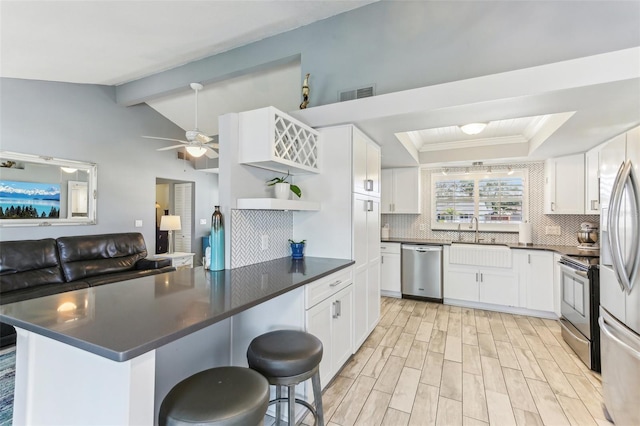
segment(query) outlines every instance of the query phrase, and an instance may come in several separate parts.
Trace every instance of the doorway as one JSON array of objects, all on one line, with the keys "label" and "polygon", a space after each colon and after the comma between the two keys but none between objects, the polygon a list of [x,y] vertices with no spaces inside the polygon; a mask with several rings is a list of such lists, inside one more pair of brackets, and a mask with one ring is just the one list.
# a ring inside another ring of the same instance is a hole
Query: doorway
[{"label": "doorway", "polygon": [[161,216],[167,214],[180,216],[181,229],[174,232],[173,236],[174,252],[193,253],[192,244],[194,237],[194,199],[195,183],[188,181],[182,181],[160,178],[156,178],[156,203],[155,207],[156,225],[156,254],[167,252],[168,247],[167,243],[168,239],[167,231],[160,231],[159,227],[160,225]]}]

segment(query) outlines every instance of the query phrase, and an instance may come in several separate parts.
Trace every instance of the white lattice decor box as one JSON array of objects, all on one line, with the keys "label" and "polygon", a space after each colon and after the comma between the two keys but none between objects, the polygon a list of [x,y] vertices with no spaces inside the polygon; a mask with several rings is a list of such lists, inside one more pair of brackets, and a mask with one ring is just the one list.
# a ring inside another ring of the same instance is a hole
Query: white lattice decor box
[{"label": "white lattice decor box", "polygon": [[293,175],[299,174],[320,173],[319,151],[320,147],[320,134],[310,127],[273,107],[268,107],[239,113],[239,159],[240,163],[284,173],[288,172]]}]

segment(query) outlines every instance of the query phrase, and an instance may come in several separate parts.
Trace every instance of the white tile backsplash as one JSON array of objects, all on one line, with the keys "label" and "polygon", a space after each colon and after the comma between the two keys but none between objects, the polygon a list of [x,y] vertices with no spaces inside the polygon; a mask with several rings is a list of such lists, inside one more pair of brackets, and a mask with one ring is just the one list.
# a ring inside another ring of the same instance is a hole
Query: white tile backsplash
[{"label": "white tile backsplash", "polygon": [[[544,202],[544,163],[513,164],[512,168],[526,168],[529,172],[529,218],[533,228],[532,239],[533,244],[554,245],[578,245],[576,233],[579,229],[581,223],[585,221],[599,222],[599,215],[547,215],[543,214]],[[382,214],[381,224],[389,223],[391,238],[432,239],[455,240],[458,235],[457,231],[431,230],[431,199],[430,195],[431,181],[431,174],[442,169],[421,169],[422,207],[422,215],[408,215]],[[495,238],[496,242],[505,243],[518,243],[518,233],[486,233],[480,232],[480,238],[487,240]],[[562,231],[560,236],[545,235],[545,226],[559,226]],[[461,171],[465,169],[449,168],[451,172]],[[426,224],[425,230],[420,230],[420,224]]]},{"label": "white tile backsplash", "polygon": [[[284,257],[291,255],[288,240],[293,238],[293,211],[245,210],[239,210],[233,209],[231,213],[231,269]],[[262,251],[261,237],[267,235],[269,248]]]}]

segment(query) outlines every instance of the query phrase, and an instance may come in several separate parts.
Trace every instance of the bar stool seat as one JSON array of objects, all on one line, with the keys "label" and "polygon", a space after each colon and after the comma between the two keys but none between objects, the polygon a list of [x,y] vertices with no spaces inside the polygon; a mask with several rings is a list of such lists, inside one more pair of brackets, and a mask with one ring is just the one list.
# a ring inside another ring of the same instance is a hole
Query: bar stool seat
[{"label": "bar stool seat", "polygon": [[[247,355],[249,367],[257,371],[267,378],[270,384],[276,386],[276,399],[270,401],[270,404],[288,400],[289,410],[289,425],[294,424],[295,418],[295,404],[298,403],[308,408],[313,414],[318,425],[324,426],[321,391],[319,373],[319,365],[322,359],[323,351],[322,342],[311,334],[302,331],[292,330],[279,330],[263,334],[253,339],[248,348]],[[315,407],[303,400],[295,398],[295,386],[310,378],[312,379]],[[288,386],[288,398],[281,398],[281,386]],[[280,408],[276,405],[276,415],[278,421],[280,417]]]},{"label": "bar stool seat", "polygon": [[192,425],[211,426],[233,426],[260,425],[263,421],[269,404],[269,383],[262,375],[250,369],[241,367],[218,367],[199,372],[189,377],[175,385],[163,400],[159,413],[159,425],[164,426]]}]

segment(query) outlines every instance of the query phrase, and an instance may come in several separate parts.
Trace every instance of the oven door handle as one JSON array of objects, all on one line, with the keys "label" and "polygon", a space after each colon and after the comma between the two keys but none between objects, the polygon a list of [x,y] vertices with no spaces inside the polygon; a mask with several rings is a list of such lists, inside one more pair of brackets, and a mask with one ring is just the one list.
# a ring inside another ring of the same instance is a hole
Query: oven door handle
[{"label": "oven door handle", "polygon": [[567,272],[576,274],[577,275],[583,278],[588,279],[588,276],[587,272],[582,271],[574,269],[560,262],[558,262],[561,267],[561,269]]}]

